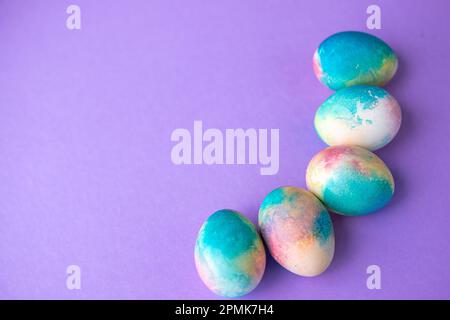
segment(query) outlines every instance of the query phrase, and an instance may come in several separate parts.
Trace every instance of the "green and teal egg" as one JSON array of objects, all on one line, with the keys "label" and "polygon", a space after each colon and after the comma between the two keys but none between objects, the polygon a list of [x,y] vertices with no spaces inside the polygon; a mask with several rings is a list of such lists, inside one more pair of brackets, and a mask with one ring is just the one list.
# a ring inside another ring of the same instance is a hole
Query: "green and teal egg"
[{"label": "green and teal egg", "polygon": [[200,277],[208,288],[218,295],[226,297],[238,297],[246,294],[252,291],[259,283],[264,273],[266,261],[265,249],[262,241],[254,225],[248,219],[238,212],[233,210],[224,209],[213,213],[204,223],[199,231],[195,247],[195,264]]}]

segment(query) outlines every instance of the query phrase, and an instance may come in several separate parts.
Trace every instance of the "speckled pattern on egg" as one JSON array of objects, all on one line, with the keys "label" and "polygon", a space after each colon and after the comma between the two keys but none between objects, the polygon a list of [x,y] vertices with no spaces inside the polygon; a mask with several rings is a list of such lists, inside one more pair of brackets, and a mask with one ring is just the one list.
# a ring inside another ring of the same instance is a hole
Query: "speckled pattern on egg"
[{"label": "speckled pattern on egg", "polygon": [[332,211],[345,215],[354,216],[369,214],[383,207],[391,200],[394,190],[394,181],[391,172],[381,159],[371,152],[358,146],[342,145],[344,146],[334,146],[323,150],[313,157],[308,166],[306,176],[307,187]]},{"label": "speckled pattern on egg", "polygon": [[263,238],[271,254],[278,263],[293,273],[304,276],[316,276],[325,271],[333,259],[335,243],[333,226],[328,212],[322,204],[313,194],[306,190],[294,187],[281,187],[270,192],[265,198],[259,210],[259,224]]},{"label": "speckled pattern on egg", "polygon": [[362,32],[349,31],[337,33],[324,40],[319,46],[314,55],[313,62],[314,71],[317,77],[320,81],[331,89],[335,90],[356,85],[369,85],[382,86],[389,82],[396,72],[398,65],[398,60],[396,55],[390,47],[382,40],[372,35]]},{"label": "speckled pattern on egg", "polygon": [[331,146],[347,144],[360,146],[370,150],[376,150],[388,144],[395,136],[399,130],[401,123],[401,110],[399,105],[395,98],[382,88],[371,86],[355,86],[339,90],[328,98],[319,108],[316,113],[315,120],[315,128],[320,138],[327,144]]},{"label": "speckled pattern on egg", "polygon": [[253,290],[259,283],[263,275],[265,267],[266,259],[263,243],[255,227],[249,220],[239,213],[232,210],[225,209],[216,212],[207,219],[201,228],[198,235],[195,248],[195,261],[198,273],[203,281],[209,289],[218,295],[226,297],[236,297],[244,295]]}]

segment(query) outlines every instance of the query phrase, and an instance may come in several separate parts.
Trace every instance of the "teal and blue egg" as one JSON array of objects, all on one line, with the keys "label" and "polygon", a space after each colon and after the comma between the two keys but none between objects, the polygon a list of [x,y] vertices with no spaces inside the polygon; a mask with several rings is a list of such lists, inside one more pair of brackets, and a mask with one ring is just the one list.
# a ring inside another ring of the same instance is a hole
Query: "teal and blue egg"
[{"label": "teal and blue egg", "polygon": [[314,55],[313,65],[315,74],[320,81],[331,89],[336,90],[346,87],[357,85],[369,85],[382,86],[388,83],[395,74],[398,66],[398,60],[396,55],[392,49],[382,40],[372,35],[362,32],[348,31],[334,34],[322,42],[319,46]]}]

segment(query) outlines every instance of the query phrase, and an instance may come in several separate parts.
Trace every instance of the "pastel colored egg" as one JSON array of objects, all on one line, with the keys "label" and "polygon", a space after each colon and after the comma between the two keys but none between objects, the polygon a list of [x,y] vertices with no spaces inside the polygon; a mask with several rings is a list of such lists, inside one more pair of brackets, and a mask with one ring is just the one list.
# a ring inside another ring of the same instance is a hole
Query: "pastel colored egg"
[{"label": "pastel colored egg", "polygon": [[200,277],[209,289],[218,295],[226,297],[236,297],[244,295],[253,290],[259,283],[263,275],[265,267],[266,259],[263,243],[254,225],[246,218],[241,214],[235,211],[225,209],[216,212],[209,217],[202,226],[198,235],[195,248],[195,264]]},{"label": "pastel colored egg", "polygon": [[313,157],[308,166],[306,176],[307,187],[331,210],[342,215],[353,216],[365,215],[373,212],[383,207],[391,200],[394,190],[394,181],[391,172],[381,159],[371,152],[358,146],[341,145],[343,146],[334,146],[323,150]]},{"label": "pastel colored egg", "polygon": [[321,202],[309,191],[294,187],[281,187],[270,192],[265,198],[259,210],[259,224],[262,235],[271,254],[278,263],[288,270],[298,275],[310,277],[319,275],[327,269],[334,257],[335,240],[333,226],[328,212]]},{"label": "pastel colored egg", "polygon": [[355,86],[339,90],[329,97],[318,109],[315,116],[315,128],[318,134],[323,141],[330,146],[347,144],[360,146],[370,150],[376,150],[388,144],[396,135],[401,125],[401,110],[399,105],[395,98],[382,88],[371,86]]},{"label": "pastel colored egg", "polygon": [[398,60],[396,55],[390,47],[382,40],[372,35],[361,32],[348,31],[334,34],[322,42],[319,46],[314,55],[313,63],[314,71],[318,79],[325,85],[334,90],[356,85],[369,85],[382,86],[389,82],[395,74],[398,66]]}]

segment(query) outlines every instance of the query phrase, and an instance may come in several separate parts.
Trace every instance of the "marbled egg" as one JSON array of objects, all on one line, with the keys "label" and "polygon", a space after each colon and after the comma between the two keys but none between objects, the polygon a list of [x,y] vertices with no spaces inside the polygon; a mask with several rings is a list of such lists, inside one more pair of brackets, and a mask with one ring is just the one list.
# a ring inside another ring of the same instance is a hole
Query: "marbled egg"
[{"label": "marbled egg", "polygon": [[315,128],[318,134],[323,141],[330,146],[347,144],[360,146],[370,150],[376,150],[386,145],[396,136],[401,124],[401,110],[399,105],[395,98],[382,88],[371,86],[355,86],[338,90],[325,101],[318,109],[315,116]]},{"label": "marbled egg", "polygon": [[198,235],[195,248],[195,261],[197,270],[201,278],[208,288],[218,295],[226,297],[236,297],[244,295],[253,290],[259,283],[263,275],[265,267],[266,259],[263,243],[254,225],[246,218],[241,214],[235,211],[225,209],[216,212],[209,217],[202,226]]},{"label": "marbled egg", "polygon": [[315,73],[318,79],[325,85],[334,90],[356,85],[370,85],[381,86],[389,82],[396,72],[398,64],[397,56],[389,46],[380,39],[372,35],[361,32],[348,31],[334,34],[322,42],[314,54],[313,64]]},{"label": "marbled egg", "polygon": [[278,263],[288,270],[298,275],[312,277],[324,272],[330,264],[334,256],[335,240],[333,226],[328,212],[321,202],[309,191],[294,187],[281,187],[270,192],[265,198],[259,210],[259,224],[262,236],[271,254]]},{"label": "marbled egg", "polygon": [[313,157],[308,166],[306,176],[307,187],[331,210],[342,215],[354,216],[365,215],[373,212],[383,207],[391,200],[394,190],[394,181],[391,172],[381,159],[371,152],[358,146],[341,145],[343,146],[334,146],[323,150]]}]

